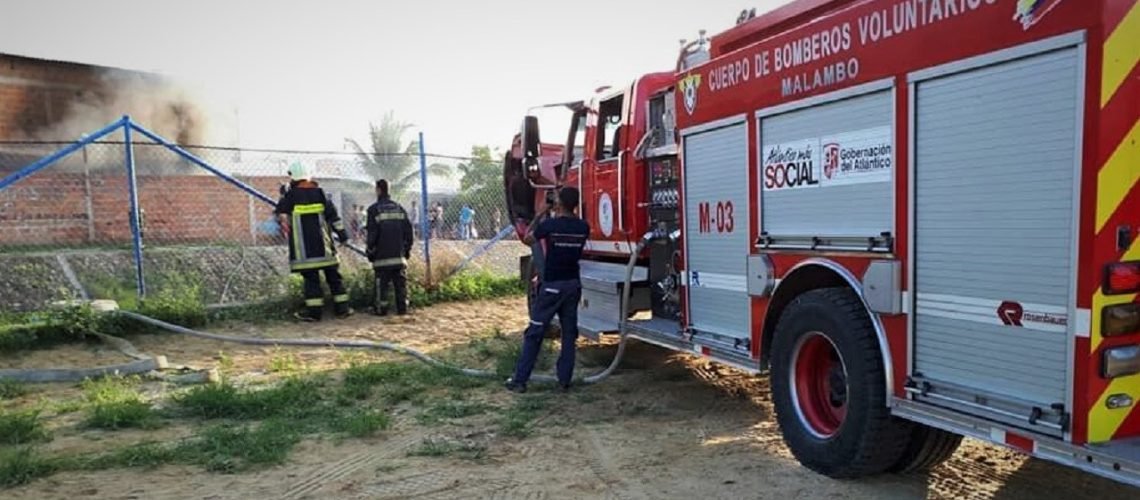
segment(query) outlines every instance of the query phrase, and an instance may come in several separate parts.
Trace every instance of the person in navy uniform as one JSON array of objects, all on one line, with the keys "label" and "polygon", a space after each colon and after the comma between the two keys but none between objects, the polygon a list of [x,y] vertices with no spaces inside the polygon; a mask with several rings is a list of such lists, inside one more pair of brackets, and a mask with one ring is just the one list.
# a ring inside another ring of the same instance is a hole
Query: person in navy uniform
[{"label": "person in navy uniform", "polygon": [[555,216],[544,220],[531,230],[524,239],[524,243],[531,244],[538,240],[544,248],[544,259],[541,285],[535,302],[530,312],[530,323],[523,336],[523,348],[513,376],[504,384],[508,390],[521,393],[525,391],[535,365],[547,327],[555,315],[559,315],[561,326],[561,352],[557,362],[557,376],[561,390],[568,390],[572,380],[578,334],[577,323],[577,310],[581,294],[580,268],[579,263],[590,232],[590,226],[575,214],[575,210],[579,207],[580,195],[576,188],[564,187],[559,192],[554,206]]}]

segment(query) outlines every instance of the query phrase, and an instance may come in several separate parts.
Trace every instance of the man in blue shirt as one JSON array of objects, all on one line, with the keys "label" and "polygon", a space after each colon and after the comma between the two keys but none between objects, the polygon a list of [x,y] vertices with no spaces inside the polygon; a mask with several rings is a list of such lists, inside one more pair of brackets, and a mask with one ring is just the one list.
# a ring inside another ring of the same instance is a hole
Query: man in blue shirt
[{"label": "man in blue shirt", "polygon": [[464,204],[461,209],[459,214],[460,230],[460,238],[463,240],[467,240],[471,239],[473,217],[475,212],[468,204]]},{"label": "man in blue shirt", "polygon": [[525,392],[527,383],[535,366],[547,326],[557,313],[561,324],[561,353],[557,362],[557,376],[562,390],[568,390],[571,383],[576,354],[577,326],[577,309],[581,294],[580,270],[579,263],[590,232],[589,225],[575,214],[580,198],[577,188],[565,187],[560,190],[555,206],[556,216],[543,221],[524,238],[525,244],[541,241],[545,256],[540,290],[531,311],[530,323],[524,334],[522,352],[513,377],[506,382],[506,388],[514,392]]}]

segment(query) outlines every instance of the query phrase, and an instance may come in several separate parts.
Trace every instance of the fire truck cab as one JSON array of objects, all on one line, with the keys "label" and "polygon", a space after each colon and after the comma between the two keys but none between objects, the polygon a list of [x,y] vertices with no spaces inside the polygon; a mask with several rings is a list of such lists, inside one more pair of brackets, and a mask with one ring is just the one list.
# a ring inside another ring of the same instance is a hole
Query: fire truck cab
[{"label": "fire truck cab", "polygon": [[[582,328],[594,334],[617,331],[623,309],[632,315],[626,333],[639,340],[713,359],[749,372],[770,374],[777,420],[791,451],[804,466],[835,478],[928,468],[947,459],[966,435],[1140,487],[1140,242],[1140,2],[1133,0],[798,0],[753,18],[743,15],[736,27],[684,50],[675,73],[655,74],[574,105],[575,120],[565,147],[541,145],[531,119],[507,159],[507,180],[527,180],[511,197],[517,219],[541,211],[546,193],[570,184],[583,190],[582,214],[594,229],[583,274]],[[637,258],[630,304],[621,304],[625,260],[643,234],[650,243]]]}]

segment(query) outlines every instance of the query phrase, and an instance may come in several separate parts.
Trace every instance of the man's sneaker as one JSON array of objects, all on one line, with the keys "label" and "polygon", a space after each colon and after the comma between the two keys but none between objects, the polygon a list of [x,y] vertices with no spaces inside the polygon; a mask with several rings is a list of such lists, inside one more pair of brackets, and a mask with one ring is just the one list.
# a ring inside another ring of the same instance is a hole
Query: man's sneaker
[{"label": "man's sneaker", "polygon": [[339,319],[345,319],[350,317],[354,315],[355,311],[351,308],[350,308],[345,311],[337,313],[336,317]]},{"label": "man's sneaker", "polygon": [[295,312],[293,316],[298,320],[302,322],[306,322],[309,323],[314,322],[318,322],[319,318],[314,317],[300,312]]},{"label": "man's sneaker", "polygon": [[525,384],[517,383],[512,378],[505,381],[504,387],[508,390],[512,392],[519,393],[526,393],[527,389]]},{"label": "man's sneaker", "polygon": [[558,389],[559,392],[563,393],[567,393],[571,391],[571,384],[559,384]]},{"label": "man's sneaker", "polygon": [[377,309],[373,308],[372,311],[373,315],[380,317],[384,317],[388,316],[388,311],[385,309]]}]

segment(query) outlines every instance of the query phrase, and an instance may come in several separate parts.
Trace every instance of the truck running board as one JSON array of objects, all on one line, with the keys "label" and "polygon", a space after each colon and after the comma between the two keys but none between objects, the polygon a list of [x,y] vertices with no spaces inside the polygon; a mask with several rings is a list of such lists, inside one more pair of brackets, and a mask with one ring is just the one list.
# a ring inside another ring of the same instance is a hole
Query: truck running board
[{"label": "truck running board", "polygon": [[677,322],[658,318],[628,321],[627,326],[630,336],[648,343],[674,350],[688,352],[726,364],[753,374],[761,373],[758,360],[752,358],[748,350],[730,347],[723,342],[703,334],[685,335]]},{"label": "truck running board", "polygon": [[891,403],[894,415],[960,435],[1011,448],[1036,457],[1075,468],[1140,488],[1140,438],[1131,438],[1104,444],[1074,445],[1057,438],[1024,431],[986,419],[933,405],[922,401],[894,398]]}]

